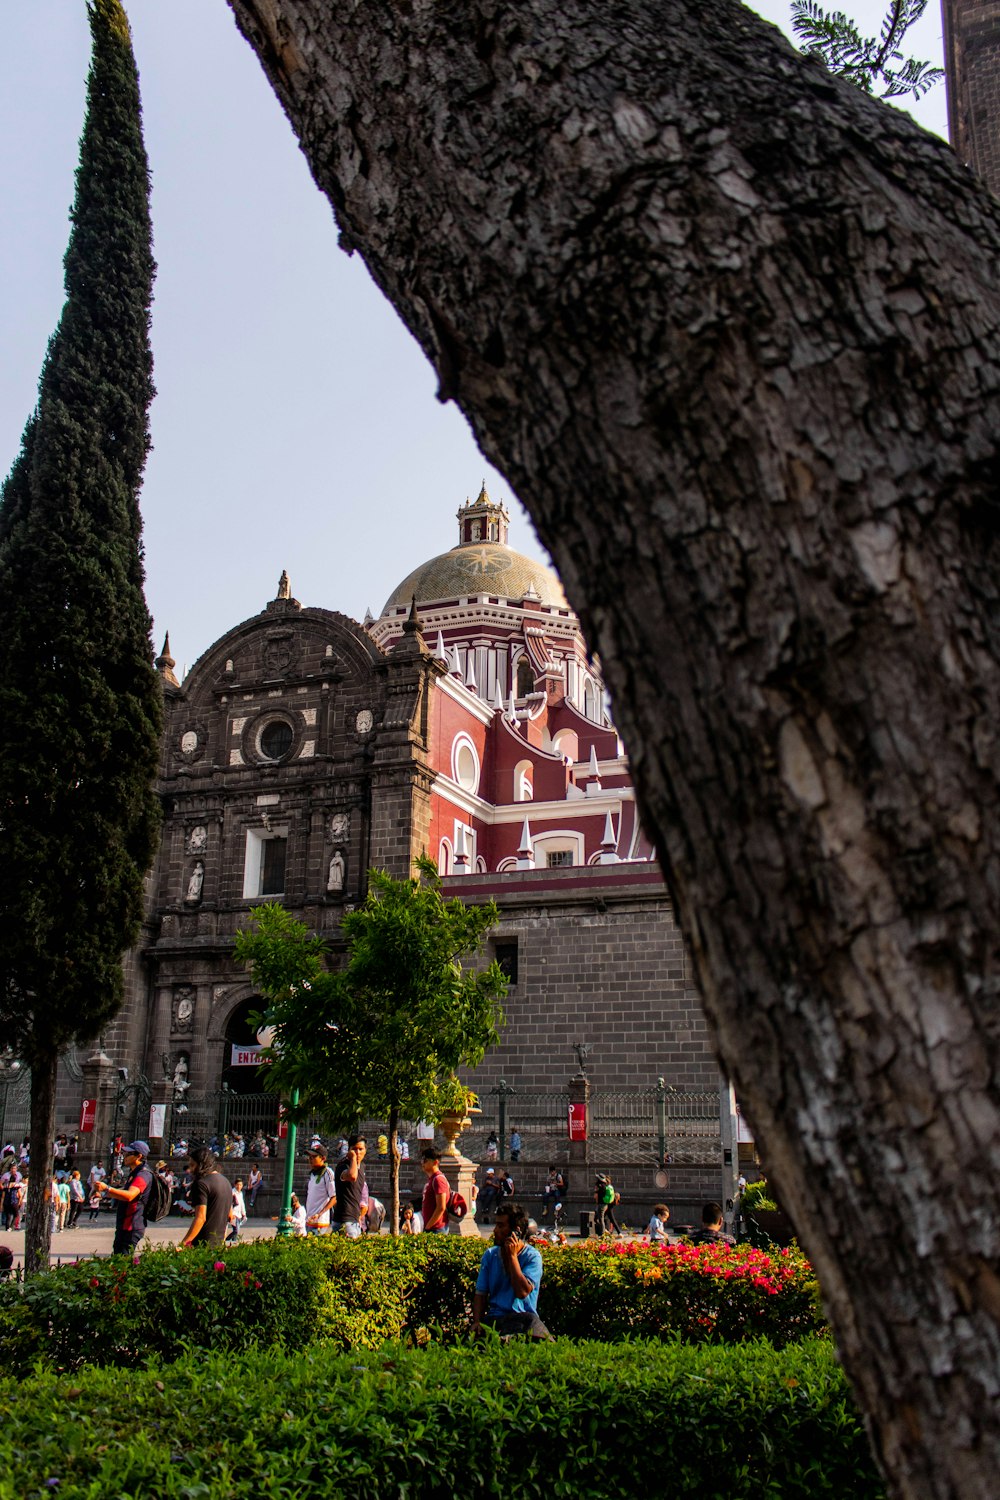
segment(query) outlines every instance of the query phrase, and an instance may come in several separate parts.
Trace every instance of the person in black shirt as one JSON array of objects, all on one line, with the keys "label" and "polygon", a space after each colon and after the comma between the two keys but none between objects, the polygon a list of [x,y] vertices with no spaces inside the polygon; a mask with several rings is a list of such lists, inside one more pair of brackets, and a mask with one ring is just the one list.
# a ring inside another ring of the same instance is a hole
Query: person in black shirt
[{"label": "person in black shirt", "polygon": [[338,1162],[334,1170],[336,1189],[336,1198],[331,1229],[332,1233],[342,1233],[349,1238],[359,1238],[362,1232],[361,1223],[362,1190],[365,1183],[364,1161],[366,1153],[366,1141],[362,1135],[350,1136],[346,1158]]},{"label": "person in black shirt", "polygon": [[703,1205],[701,1229],[692,1235],[691,1239],[694,1244],[716,1244],[735,1245],[734,1237],[724,1232],[724,1215],[720,1204],[712,1202]]},{"label": "person in black shirt", "polygon": [[219,1249],[223,1246],[229,1223],[233,1200],[231,1183],[218,1171],[216,1156],[207,1146],[200,1146],[190,1150],[186,1166],[193,1176],[189,1199],[194,1211],[187,1233],[178,1246],[179,1250],[197,1245],[208,1245]]},{"label": "person in black shirt", "polygon": [[117,1201],[116,1228],[112,1254],[131,1253],[141,1241],[145,1233],[145,1207],[152,1184],[152,1174],[145,1163],[150,1149],[147,1142],[136,1140],[123,1149],[126,1182],[123,1188],[110,1187],[106,1181],[100,1181],[95,1184],[97,1191]]}]

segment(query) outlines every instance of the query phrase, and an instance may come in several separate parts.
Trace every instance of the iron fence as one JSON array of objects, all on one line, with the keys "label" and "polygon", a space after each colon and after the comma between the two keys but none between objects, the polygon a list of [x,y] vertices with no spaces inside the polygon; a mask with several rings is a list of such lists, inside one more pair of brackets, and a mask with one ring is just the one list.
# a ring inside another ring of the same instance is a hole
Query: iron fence
[{"label": "iron fence", "polygon": [[[611,1163],[714,1165],[721,1161],[720,1097],[718,1091],[681,1091],[659,1084],[644,1088],[590,1091],[587,1159],[594,1164]],[[493,1087],[481,1089],[471,1124],[461,1136],[461,1150],[474,1160],[511,1159],[511,1139],[516,1129],[520,1139],[519,1161],[565,1163],[569,1156],[568,1126],[569,1092],[522,1089],[501,1079]],[[274,1094],[238,1094],[224,1090],[201,1098],[187,1098],[185,1105],[168,1107],[167,1137],[172,1147],[204,1141],[228,1157],[235,1151],[249,1158],[260,1155],[260,1142],[267,1141],[269,1157],[275,1154],[279,1130],[279,1102]],[[316,1135],[330,1148],[342,1136],[359,1131],[368,1137],[373,1152],[379,1136],[388,1134],[384,1118],[349,1122],[337,1129],[316,1115],[299,1123],[298,1154],[305,1154],[310,1140]],[[398,1134],[413,1161],[423,1144],[417,1120],[400,1120]]]}]

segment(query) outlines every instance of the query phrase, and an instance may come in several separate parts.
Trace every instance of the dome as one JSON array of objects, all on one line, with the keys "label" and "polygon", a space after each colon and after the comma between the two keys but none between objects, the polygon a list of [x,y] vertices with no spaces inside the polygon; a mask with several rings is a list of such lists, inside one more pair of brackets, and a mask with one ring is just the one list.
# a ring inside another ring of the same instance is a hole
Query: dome
[{"label": "dome", "polygon": [[557,575],[541,562],[530,559],[502,543],[475,541],[462,544],[426,562],[411,572],[390,595],[381,611],[383,616],[400,607],[408,608],[414,596],[420,608],[436,601],[452,600],[462,596],[485,594],[519,600],[533,592],[542,604],[564,609],[569,608]]}]

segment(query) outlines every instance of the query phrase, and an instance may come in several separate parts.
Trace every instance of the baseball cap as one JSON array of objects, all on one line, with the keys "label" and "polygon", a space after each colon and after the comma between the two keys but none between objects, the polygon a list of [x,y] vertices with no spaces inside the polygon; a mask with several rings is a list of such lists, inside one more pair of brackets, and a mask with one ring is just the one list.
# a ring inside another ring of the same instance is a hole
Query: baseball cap
[{"label": "baseball cap", "polygon": [[137,1140],[132,1142],[124,1148],[126,1153],[132,1153],[147,1157],[150,1155],[150,1145],[146,1142],[141,1140]]}]

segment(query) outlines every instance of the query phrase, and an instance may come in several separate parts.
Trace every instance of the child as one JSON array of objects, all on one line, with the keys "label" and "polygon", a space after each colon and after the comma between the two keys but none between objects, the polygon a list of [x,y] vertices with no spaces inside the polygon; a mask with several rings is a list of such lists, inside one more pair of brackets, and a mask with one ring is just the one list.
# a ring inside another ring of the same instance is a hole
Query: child
[{"label": "child", "polygon": [[650,1244],[663,1243],[668,1243],[667,1225],[670,1215],[668,1207],[661,1203],[655,1205],[646,1231]]}]

